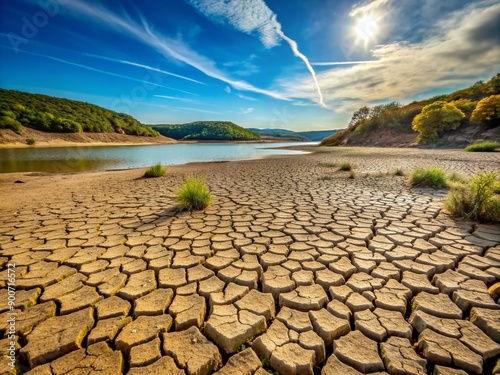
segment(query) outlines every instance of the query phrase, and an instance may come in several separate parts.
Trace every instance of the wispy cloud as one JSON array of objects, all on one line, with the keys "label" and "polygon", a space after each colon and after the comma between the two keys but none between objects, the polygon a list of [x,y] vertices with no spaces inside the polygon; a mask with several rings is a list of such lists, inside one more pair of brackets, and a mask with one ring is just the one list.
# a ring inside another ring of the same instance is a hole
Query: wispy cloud
[{"label": "wispy cloud", "polygon": [[355,61],[335,62],[315,62],[311,63],[311,65],[316,66],[328,66],[347,65],[367,64],[381,63],[379,61],[375,60],[367,60],[365,61]]},{"label": "wispy cloud", "polygon": [[306,56],[299,51],[298,45],[295,41],[283,33],[281,24],[277,20],[277,16],[266,4],[263,0],[185,0],[189,3],[204,15],[219,22],[226,22],[238,30],[248,34],[257,33],[266,48],[271,48],[279,44],[279,40],[286,40],[295,56],[303,60],[312,77],[318,93],[320,106],[326,107],[318,80],[315,72]]},{"label": "wispy cloud", "polygon": [[224,90],[226,93],[230,94],[231,93],[231,89],[230,86],[226,86]]},{"label": "wispy cloud", "polygon": [[246,96],[242,94],[237,94],[238,97],[245,100],[255,101],[259,101],[258,100],[252,97]]},{"label": "wispy cloud", "polygon": [[153,95],[156,97],[165,99],[181,101],[186,102],[198,102],[195,100],[189,99],[176,97],[163,95]]},{"label": "wispy cloud", "polygon": [[41,54],[22,50],[19,50],[19,52],[34,56],[40,57],[48,59],[77,67],[96,72],[124,79],[144,84],[145,85],[152,85],[154,86],[168,88],[168,87],[162,85],[154,82],[143,80],[128,76],[95,68],[87,65],[77,63],[45,54]]},{"label": "wispy cloud", "polygon": [[[333,107],[340,113],[351,113],[359,107],[387,101],[411,99],[416,95],[449,86],[453,87],[470,85],[472,77],[481,77],[486,78],[498,73],[500,57],[500,35],[494,31],[498,29],[500,14],[500,4],[486,0],[471,4],[455,12],[435,24],[432,35],[417,43],[402,42],[383,45],[375,47],[372,52],[372,57],[377,60],[376,64],[357,64],[353,66],[339,67],[327,70],[319,74],[326,100]],[[295,79],[287,78],[276,83],[282,87],[286,87],[285,91],[300,98],[315,98],[315,86],[311,84],[307,76],[303,75]]]},{"label": "wispy cloud", "polygon": [[120,16],[105,8],[79,0],[73,0],[65,6],[74,12],[88,17],[104,26],[114,29],[121,33],[125,33],[169,58],[182,62],[198,70],[208,76],[226,83],[236,89],[244,91],[250,91],[278,99],[283,100],[291,100],[280,92],[258,88],[242,80],[237,80],[230,77],[216,66],[215,62],[190,48],[187,44],[180,40],[166,37],[152,30],[152,29],[143,18],[142,23],[136,22],[127,17]]},{"label": "wispy cloud", "polygon": [[171,76],[203,85],[205,85],[205,83],[199,81],[194,79],[173,73],[157,68],[146,65],[125,60],[117,59],[105,56],[88,53],[82,53],[83,55],[104,60],[123,64],[142,68],[147,70],[152,71]]},{"label": "wispy cloud", "polygon": [[245,114],[249,114],[253,112],[254,110],[254,108],[252,107],[248,108],[247,108],[243,110],[244,115]]},{"label": "wispy cloud", "polygon": [[359,14],[372,11],[377,8],[380,7],[389,2],[389,0],[371,0],[373,1],[369,1],[362,4],[356,4],[352,9],[349,16],[353,17],[359,15]]}]

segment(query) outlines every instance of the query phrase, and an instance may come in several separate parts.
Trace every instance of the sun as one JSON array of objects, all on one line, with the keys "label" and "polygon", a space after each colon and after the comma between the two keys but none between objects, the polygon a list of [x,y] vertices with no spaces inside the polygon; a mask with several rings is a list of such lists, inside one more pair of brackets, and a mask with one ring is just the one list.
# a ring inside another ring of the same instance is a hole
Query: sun
[{"label": "sun", "polygon": [[356,29],[356,33],[358,37],[366,42],[374,38],[379,28],[379,25],[377,21],[374,17],[369,15],[364,15],[358,22]]}]

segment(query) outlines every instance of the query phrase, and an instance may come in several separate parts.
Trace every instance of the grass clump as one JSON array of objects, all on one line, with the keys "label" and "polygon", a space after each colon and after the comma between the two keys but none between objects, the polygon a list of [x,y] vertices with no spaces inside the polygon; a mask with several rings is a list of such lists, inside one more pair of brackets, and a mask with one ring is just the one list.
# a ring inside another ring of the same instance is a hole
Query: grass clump
[{"label": "grass clump", "polygon": [[498,192],[499,175],[497,173],[489,172],[488,173],[480,172],[477,176],[464,183],[455,184],[450,191],[445,202],[445,208],[454,216],[483,221],[487,221],[500,222],[500,195]]},{"label": "grass clump", "polygon": [[34,145],[36,142],[35,138],[28,138],[27,140],[26,138],[26,143],[29,145]]},{"label": "grass clump", "polygon": [[183,185],[180,188],[177,193],[177,198],[180,205],[185,209],[190,211],[197,210],[202,210],[206,208],[211,202],[211,195],[210,191],[203,178],[198,178],[189,176],[185,176]]},{"label": "grass clump", "polygon": [[351,164],[347,162],[340,164],[339,169],[343,171],[351,171],[353,168]]},{"label": "grass clump", "polygon": [[393,175],[398,176],[404,176],[404,173],[403,169],[399,168],[398,167],[395,171],[394,169]]},{"label": "grass clump", "polygon": [[430,167],[428,168],[419,168],[413,171],[409,178],[408,183],[409,187],[431,187],[437,189],[443,188],[448,186],[445,173],[441,169],[434,167]]},{"label": "grass clump", "polygon": [[496,150],[498,148],[500,148],[500,142],[487,141],[485,142],[475,143],[470,145],[465,148],[466,151],[473,152],[492,152]]},{"label": "grass clump", "polygon": [[144,175],[144,177],[149,178],[165,176],[167,169],[160,164],[162,163],[158,163],[153,166],[147,169]]},{"label": "grass clump", "polygon": [[319,163],[319,165],[320,167],[333,168],[337,167],[337,164],[333,163]]}]

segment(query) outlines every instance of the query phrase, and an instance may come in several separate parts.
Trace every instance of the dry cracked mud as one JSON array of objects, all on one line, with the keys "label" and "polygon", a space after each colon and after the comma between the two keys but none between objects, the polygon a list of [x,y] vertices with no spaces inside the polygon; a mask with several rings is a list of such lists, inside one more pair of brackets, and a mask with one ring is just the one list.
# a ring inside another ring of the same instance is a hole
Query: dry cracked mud
[{"label": "dry cracked mud", "polygon": [[[270,372],[282,374],[461,374],[500,373],[500,308],[497,291],[500,280],[500,226],[453,219],[441,210],[446,190],[408,189],[404,178],[390,173],[399,167],[408,173],[416,167],[433,166],[468,176],[482,170],[500,171],[500,155],[446,150],[338,148],[315,148],[311,154],[239,162],[195,164],[170,168],[166,177],[142,180],[140,170],[49,175],[32,173],[0,176],[0,292],[1,374],[57,375],[62,374],[119,374],[262,375]],[[214,201],[204,212],[181,212],[175,204],[175,191],[185,174],[205,175]],[[16,369],[9,367],[6,355],[11,312],[15,312]],[[15,264],[16,301],[9,312],[7,285],[10,265]],[[355,179],[329,165],[348,161],[354,165]]]}]

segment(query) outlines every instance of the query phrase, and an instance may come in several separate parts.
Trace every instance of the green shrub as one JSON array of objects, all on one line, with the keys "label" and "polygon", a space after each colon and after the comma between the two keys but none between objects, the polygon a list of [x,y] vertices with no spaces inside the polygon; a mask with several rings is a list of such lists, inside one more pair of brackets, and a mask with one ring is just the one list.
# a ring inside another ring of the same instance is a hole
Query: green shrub
[{"label": "green shrub", "polygon": [[408,183],[410,187],[431,187],[437,189],[447,187],[446,175],[441,169],[434,167],[428,168],[419,168],[413,171],[409,178]]},{"label": "green shrub", "polygon": [[195,210],[202,210],[206,208],[211,202],[211,195],[210,191],[203,178],[198,178],[186,176],[183,184],[177,193],[177,199],[180,205],[185,209],[190,211]]},{"label": "green shrub", "polygon": [[149,178],[165,176],[167,170],[165,166],[164,168],[161,163],[157,163],[146,170],[144,177]]},{"label": "green shrub", "polygon": [[351,164],[347,162],[340,164],[339,169],[343,171],[351,171],[353,168]]},{"label": "green shrub", "polygon": [[319,163],[319,166],[329,168],[333,168],[337,167],[337,164],[333,163]]},{"label": "green shrub", "polygon": [[466,147],[465,150],[471,152],[492,152],[496,150],[494,149],[500,148],[500,143],[498,142],[486,141],[487,142],[483,142],[472,144]]},{"label": "green shrub", "polygon": [[465,117],[465,114],[451,103],[447,103],[443,101],[437,101],[422,108],[422,112],[413,118],[412,129],[420,133],[419,140],[434,140],[439,137],[440,133],[458,128],[462,119]]},{"label": "green shrub", "polygon": [[445,207],[452,215],[469,219],[481,220],[500,221],[500,195],[495,194],[497,185],[499,181],[497,173],[489,172],[488,173],[480,172],[477,176],[471,179],[466,183],[462,184],[458,184],[452,187],[445,202]]},{"label": "green shrub", "polygon": [[26,138],[26,143],[29,145],[34,145],[36,142],[37,141],[33,138],[28,138],[27,140]]}]

